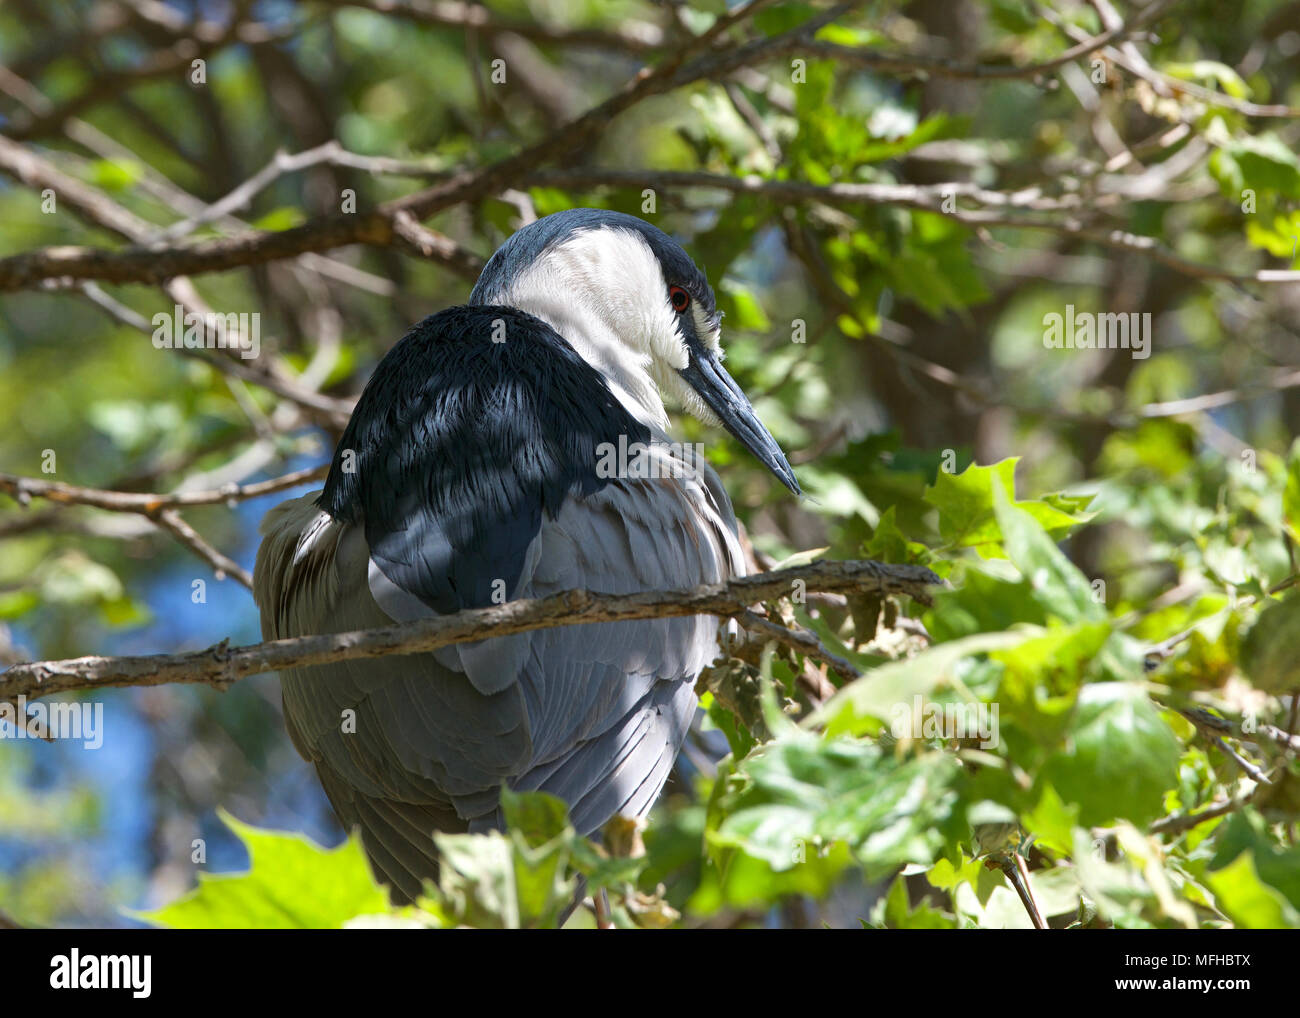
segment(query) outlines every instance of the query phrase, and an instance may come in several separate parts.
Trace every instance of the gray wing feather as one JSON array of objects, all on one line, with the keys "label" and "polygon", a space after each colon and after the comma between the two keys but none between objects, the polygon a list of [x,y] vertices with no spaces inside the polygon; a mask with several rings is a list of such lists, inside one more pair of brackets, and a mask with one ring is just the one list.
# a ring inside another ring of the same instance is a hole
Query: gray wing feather
[{"label": "gray wing feather", "polygon": [[[496,814],[500,786],[531,760],[526,713],[517,687],[489,695],[478,692],[463,672],[447,669],[429,654],[343,662],[281,672],[285,721],[298,753],[314,764],[323,786],[344,827],[360,827],[364,845],[380,876],[409,899],[424,880],[436,878],[437,866],[431,832],[466,830],[471,817]],[[367,554],[359,530],[328,521],[321,527],[312,495],[276,506],[262,523],[264,538],[255,569],[255,589],[265,638],[372,628],[393,623],[367,593]]]},{"label": "gray wing feather", "polygon": [[[695,709],[694,680],[717,652],[717,619],[699,616],[563,627],[451,647],[434,653],[342,662],[282,673],[285,719],[295,746],[317,769],[329,798],[345,824],[359,826],[375,868],[407,898],[436,873],[431,831],[496,827],[500,785],[548,791],[568,801],[575,825],[584,833],[596,832],[613,814],[644,815],[665,781]],[[730,506],[710,470],[705,477],[613,481],[590,497],[568,499],[553,519],[544,519],[512,596],[540,597],[574,587],[612,594],[715,582],[743,572]],[[413,595],[375,572],[360,528],[321,518],[312,496],[285,502],[266,516],[254,584],[267,638],[368,628],[430,614]],[[355,731],[343,728],[344,711],[355,711]]]},{"label": "gray wing feather", "polygon": [[616,724],[595,738],[583,741],[572,752],[549,764],[536,767],[516,783],[516,788],[549,792],[570,802],[570,816],[577,830],[595,831],[614,815],[641,816],[647,813],[667,778],[696,708],[696,698],[691,684],[659,682],[654,689],[621,716]]},{"label": "gray wing feather", "polygon": [[[718,620],[708,615],[555,628],[529,634],[535,652],[518,678],[527,702],[534,749],[534,764],[514,785],[552,792],[568,801],[578,830],[594,831],[614,814],[640,815],[648,810],[668,774],[695,709],[694,681],[717,653]],[[614,482],[589,498],[568,500],[554,519],[544,523],[538,539],[542,553],[521,594],[537,597],[576,587],[609,593],[684,587],[720,581],[744,571],[728,502],[718,505],[708,485],[692,478]]]}]

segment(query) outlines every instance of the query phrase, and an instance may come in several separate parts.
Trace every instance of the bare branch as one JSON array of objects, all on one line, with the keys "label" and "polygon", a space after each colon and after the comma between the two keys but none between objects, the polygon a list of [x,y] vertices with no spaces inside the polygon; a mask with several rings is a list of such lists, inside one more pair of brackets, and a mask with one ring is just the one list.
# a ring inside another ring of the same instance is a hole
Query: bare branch
[{"label": "bare branch", "polygon": [[270,480],[241,485],[230,485],[211,490],[165,493],[138,493],[79,487],[63,483],[5,473],[0,473],[0,490],[25,505],[34,497],[66,505],[83,505],[112,511],[131,512],[150,515],[165,509],[238,502],[286,490],[324,477],[328,470],[328,464],[292,472]]},{"label": "bare branch", "polygon": [[1250,804],[1266,786],[1258,784],[1251,793],[1237,798],[1222,800],[1198,812],[1188,812],[1168,815],[1153,822],[1150,827],[1150,833],[1175,837],[1201,824],[1235,812]]},{"label": "bare branch", "polygon": [[[1191,82],[1181,80],[1153,69],[1131,41],[1117,47],[1109,45],[1104,48],[1105,55],[1118,66],[1148,83],[1161,96],[1184,95],[1207,105],[1232,109],[1248,117],[1293,119],[1300,116],[1300,109],[1282,104],[1259,104],[1220,93]],[[1118,13],[1108,0],[1089,0],[1107,27],[1122,26]],[[1064,21],[1048,10],[1041,10],[1042,15],[1077,41],[1082,34],[1080,30]]]},{"label": "bare branch", "polygon": [[944,582],[927,568],[911,565],[889,565],[868,560],[824,561],[685,590],[608,595],[575,589],[538,600],[521,600],[373,630],[298,637],[231,649],[226,641],[199,652],[120,657],[95,656],[14,665],[0,674],[0,701],[114,686],[144,686],[171,683],[205,684],[223,688],[244,677],[270,671],[393,654],[423,653],[454,644],[563,625],[707,614],[742,619],[757,602],[789,595],[796,580],[804,581],[808,589],[835,593],[870,592],[885,595],[905,595],[929,605],[931,589]]},{"label": "bare branch", "polygon": [[[285,398],[301,407],[323,423],[341,429],[345,427],[350,417],[353,401],[324,395],[298,383],[291,377],[240,358],[223,356],[217,352],[201,348],[192,349],[182,348],[180,352],[204,362],[217,371],[257,385]],[[86,297],[116,320],[147,335],[152,335],[153,330],[148,320],[130,308],[117,301],[93,283],[81,283],[76,287]],[[175,287],[178,280],[170,285]]]},{"label": "bare branch", "polygon": [[[1153,237],[1091,225],[1083,216],[1092,210],[1080,195],[1049,196],[1036,186],[1005,193],[962,181],[925,185],[845,182],[819,185],[798,181],[691,171],[634,171],[579,167],[521,173],[518,184],[578,187],[699,188],[762,196],[777,202],[821,202],[832,206],[895,205],[941,214],[973,228],[995,227],[1054,232],[1110,249],[1138,253],[1192,278],[1240,283],[1280,284],[1300,282],[1300,270],[1264,269],[1246,273],[1184,259]],[[253,264],[350,243],[393,244],[443,265],[464,279],[475,279],[483,260],[446,237],[420,225],[417,241],[411,224],[419,225],[413,212],[397,208],[378,231],[361,238],[341,236],[349,227],[327,219],[298,229],[313,231],[306,248],[273,255],[270,241],[289,233],[249,234],[186,246],[150,246],[111,251],[86,247],[49,248],[0,260],[0,291],[20,289],[44,279],[64,277],[122,282],[157,282],[179,273],[202,272]],[[331,143],[303,154],[305,166],[323,162],[412,176],[436,174],[424,164],[362,157],[335,149]],[[983,207],[945,207],[946,201],[962,198]],[[1027,213],[1055,211],[1070,213],[1062,219]],[[1119,201],[1121,194],[1098,198],[1096,205]],[[267,182],[265,171],[249,181]]]},{"label": "bare branch", "polygon": [[737,618],[747,629],[754,630],[816,661],[823,663],[847,681],[860,678],[862,673],[848,660],[828,650],[815,634],[805,629],[791,629],[774,622],[753,612],[749,611]]},{"label": "bare branch", "polygon": [[[0,172],[7,173],[33,189],[53,188],[77,215],[93,225],[100,226],[131,240],[143,241],[157,232],[155,227],[131,213],[102,192],[66,175],[37,154],[0,136]],[[210,350],[182,348],[185,353],[199,358],[220,370],[262,386],[300,405],[328,423],[345,422],[351,406],[320,394],[299,384],[275,366],[252,365],[242,360],[214,355]],[[76,284],[91,300],[118,320],[147,334],[153,333],[148,321],[91,284]],[[177,303],[201,313],[208,311],[195,289],[184,278],[174,278],[166,283],[165,292]],[[429,231],[431,254],[427,257],[444,257],[466,271],[475,263],[449,240],[442,246],[440,236]]]},{"label": "bare branch", "polygon": [[180,517],[177,509],[181,507],[233,503],[292,488],[320,478],[327,472],[329,466],[324,465],[293,472],[267,481],[243,485],[231,484],[218,489],[157,494],[136,493],[77,487],[63,483],[0,473],[0,490],[26,506],[34,496],[64,506],[88,506],[106,510],[134,513],[147,518],[212,567],[218,580],[230,575],[247,588],[252,590],[252,578],[248,571],[214,547]]},{"label": "bare branch", "polygon": [[253,590],[253,577],[248,571],[218,550],[203,538],[173,510],[165,510],[150,515],[160,528],[172,535],[177,541],[211,566],[217,579],[222,580],[229,574],[249,590]]},{"label": "bare branch", "polygon": [[38,191],[52,188],[60,202],[91,225],[101,227],[129,239],[142,236],[153,228],[148,222],[136,216],[101,192],[63,173],[33,151],[0,134],[0,171],[11,176],[28,187]]}]

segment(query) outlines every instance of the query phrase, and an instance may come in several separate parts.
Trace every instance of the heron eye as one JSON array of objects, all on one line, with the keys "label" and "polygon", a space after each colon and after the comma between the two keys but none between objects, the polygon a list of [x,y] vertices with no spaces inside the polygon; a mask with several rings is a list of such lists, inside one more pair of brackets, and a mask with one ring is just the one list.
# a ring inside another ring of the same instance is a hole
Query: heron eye
[{"label": "heron eye", "polygon": [[669,287],[669,295],[672,306],[678,313],[683,312],[689,307],[691,299],[689,294],[680,286],[673,285]]}]

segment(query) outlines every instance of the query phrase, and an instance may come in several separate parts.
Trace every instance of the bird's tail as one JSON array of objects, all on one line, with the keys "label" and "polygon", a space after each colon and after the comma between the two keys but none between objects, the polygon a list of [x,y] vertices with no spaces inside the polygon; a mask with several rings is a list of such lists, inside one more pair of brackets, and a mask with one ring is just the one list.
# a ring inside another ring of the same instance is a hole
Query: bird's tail
[{"label": "bird's tail", "polygon": [[399,905],[412,904],[420,894],[425,881],[438,883],[439,867],[433,836],[435,832],[464,833],[468,825],[450,808],[443,808],[427,803],[412,803],[360,794],[318,766],[318,772],[328,797],[345,826],[359,830],[363,845],[377,880],[388,886],[392,900]]}]

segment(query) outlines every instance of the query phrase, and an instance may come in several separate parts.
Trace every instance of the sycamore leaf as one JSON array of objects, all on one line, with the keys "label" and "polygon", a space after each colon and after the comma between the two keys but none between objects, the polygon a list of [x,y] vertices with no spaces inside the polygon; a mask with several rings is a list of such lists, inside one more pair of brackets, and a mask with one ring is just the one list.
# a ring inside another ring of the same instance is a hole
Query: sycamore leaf
[{"label": "sycamore leaf", "polygon": [[250,868],[246,873],[199,874],[199,888],[177,901],[154,911],[133,913],[138,918],[153,924],[177,929],[241,929],[254,928],[297,929],[341,928],[355,917],[388,912],[387,894],[374,880],[358,839],[354,836],[335,849],[324,849],[299,834],[259,829],[243,823],[221,810],[218,816],[242,841],[250,854]]}]

